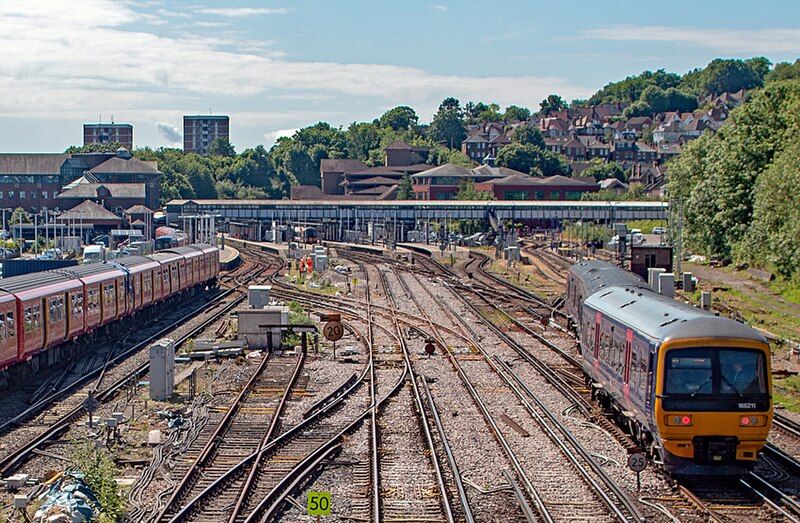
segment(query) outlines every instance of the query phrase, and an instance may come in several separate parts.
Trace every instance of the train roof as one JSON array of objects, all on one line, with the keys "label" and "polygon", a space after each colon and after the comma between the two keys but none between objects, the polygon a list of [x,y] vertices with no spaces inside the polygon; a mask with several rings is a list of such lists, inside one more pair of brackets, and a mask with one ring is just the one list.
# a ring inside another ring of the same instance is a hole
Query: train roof
[{"label": "train roof", "polygon": [[649,289],[645,281],[641,279],[638,275],[618,267],[610,263],[598,260],[585,260],[575,264],[568,270],[583,282],[587,296],[603,288],[617,286],[626,286],[636,288],[645,288]]},{"label": "train roof", "polygon": [[183,246],[165,249],[159,252],[166,252],[175,253],[183,255],[198,255],[203,251],[195,244]]},{"label": "train roof", "polygon": [[33,289],[74,280],[74,278],[62,273],[49,271],[42,271],[0,279],[0,290],[12,293],[17,293],[27,291]]},{"label": "train roof", "polygon": [[716,316],[706,311],[661,295],[646,288],[637,288],[621,286],[610,286],[594,293],[585,299],[585,304],[654,339],[664,342],[672,340],[703,338],[734,338],[767,343],[764,337],[754,329],[731,319]]},{"label": "train roof", "polygon": [[153,260],[147,257],[143,256],[128,256],[114,260],[114,263],[127,267],[132,267],[147,264],[158,263]]},{"label": "train roof", "polygon": [[185,259],[183,256],[171,250],[161,250],[147,256],[151,259],[161,262],[167,263],[183,259]]},{"label": "train roof", "polygon": [[[81,278],[83,277],[96,275],[115,271],[120,272],[119,268],[108,262],[99,262],[97,263],[91,263],[78,265],[57,270],[57,272],[68,275]],[[120,259],[115,260],[118,264]]]}]

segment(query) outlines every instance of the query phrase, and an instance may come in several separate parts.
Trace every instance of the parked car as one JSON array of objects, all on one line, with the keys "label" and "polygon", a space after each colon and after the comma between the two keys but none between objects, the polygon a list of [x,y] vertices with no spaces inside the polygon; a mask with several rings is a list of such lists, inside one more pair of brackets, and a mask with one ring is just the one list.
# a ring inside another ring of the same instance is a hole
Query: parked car
[{"label": "parked car", "polygon": [[667,232],[665,227],[662,227],[658,226],[653,228],[652,233],[654,234],[664,234]]}]

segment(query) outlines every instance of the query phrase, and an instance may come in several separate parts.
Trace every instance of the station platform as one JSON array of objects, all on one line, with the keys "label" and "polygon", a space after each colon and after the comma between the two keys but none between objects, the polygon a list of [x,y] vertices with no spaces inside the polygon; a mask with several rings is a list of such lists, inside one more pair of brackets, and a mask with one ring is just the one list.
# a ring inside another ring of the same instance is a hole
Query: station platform
[{"label": "station platform", "polygon": [[405,242],[397,244],[398,248],[403,248],[423,254],[428,255],[433,259],[438,261],[449,260],[451,256],[457,260],[464,260],[469,258],[470,251],[468,247],[454,245],[443,251],[436,244],[412,243]]},{"label": "station platform", "polygon": [[263,251],[286,258],[288,257],[289,250],[288,245],[269,242],[259,242],[230,237],[226,236],[224,240],[227,248],[230,245],[234,247],[246,245],[247,246],[258,248]]},{"label": "station platform", "polygon": [[220,270],[229,270],[239,264],[241,260],[239,251],[231,246],[227,244],[224,249],[221,249],[220,254]]}]

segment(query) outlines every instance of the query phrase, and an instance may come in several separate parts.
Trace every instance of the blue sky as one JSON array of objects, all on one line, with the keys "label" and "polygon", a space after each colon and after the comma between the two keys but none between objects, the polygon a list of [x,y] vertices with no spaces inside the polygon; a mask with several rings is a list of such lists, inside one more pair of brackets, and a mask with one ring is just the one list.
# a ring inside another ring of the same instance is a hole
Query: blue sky
[{"label": "blue sky", "polygon": [[720,57],[766,56],[774,62],[800,57],[800,5],[795,1],[713,2],[508,1],[492,3],[467,1],[264,1],[149,0],[140,2],[113,0],[1,0],[0,5],[0,137],[0,151],[59,151],[82,141],[82,123],[108,119],[134,124],[135,146],[170,146],[180,142],[181,115],[212,112],[231,115],[232,141],[238,150],[261,143],[267,145],[297,128],[322,120],[345,126],[355,120],[370,120],[394,105],[412,105],[426,122],[444,97],[538,107],[539,100],[553,91],[568,99],[587,96],[605,84],[646,69],[664,68],[681,73]]}]

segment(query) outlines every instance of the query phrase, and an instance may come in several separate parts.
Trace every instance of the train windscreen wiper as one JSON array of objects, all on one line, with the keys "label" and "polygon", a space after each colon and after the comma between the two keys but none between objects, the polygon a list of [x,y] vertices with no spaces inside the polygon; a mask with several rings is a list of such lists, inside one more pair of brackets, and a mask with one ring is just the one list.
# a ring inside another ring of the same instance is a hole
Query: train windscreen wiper
[{"label": "train windscreen wiper", "polygon": [[694,398],[703,388],[704,387],[712,381],[713,377],[709,377],[708,380],[698,387],[698,389],[690,395],[690,398]]},{"label": "train windscreen wiper", "polygon": [[724,375],[721,375],[721,380],[727,384],[733,391],[737,393],[740,398],[744,396],[743,395],[742,392],[738,391],[740,390],[730,382],[727,379]]}]

